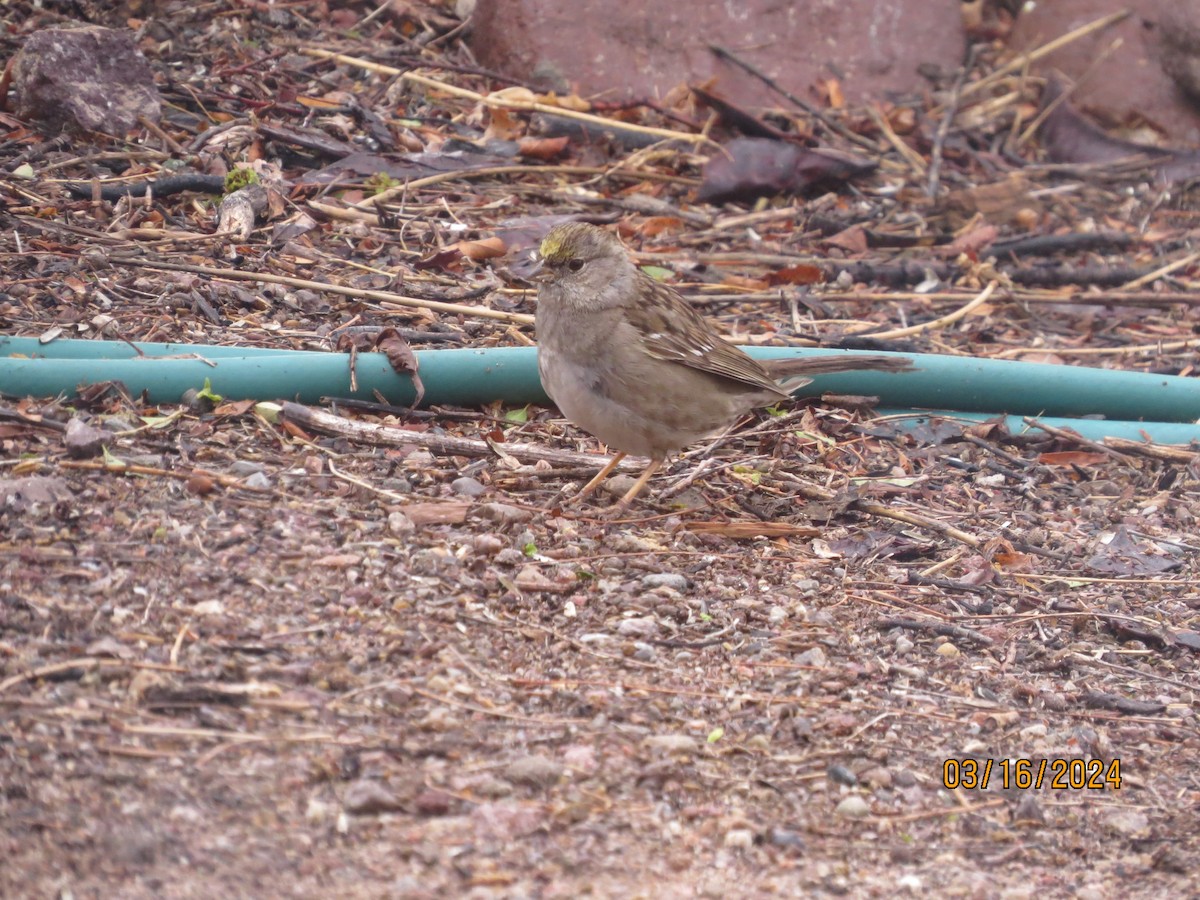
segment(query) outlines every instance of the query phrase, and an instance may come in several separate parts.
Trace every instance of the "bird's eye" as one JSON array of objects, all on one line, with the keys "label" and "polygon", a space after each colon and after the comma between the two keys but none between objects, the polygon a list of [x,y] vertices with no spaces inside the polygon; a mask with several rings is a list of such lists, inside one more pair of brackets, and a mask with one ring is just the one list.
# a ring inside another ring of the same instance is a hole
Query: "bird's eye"
[{"label": "bird's eye", "polygon": [[579,258],[571,258],[567,264],[568,269],[573,272],[578,272],[584,267],[584,261]]}]

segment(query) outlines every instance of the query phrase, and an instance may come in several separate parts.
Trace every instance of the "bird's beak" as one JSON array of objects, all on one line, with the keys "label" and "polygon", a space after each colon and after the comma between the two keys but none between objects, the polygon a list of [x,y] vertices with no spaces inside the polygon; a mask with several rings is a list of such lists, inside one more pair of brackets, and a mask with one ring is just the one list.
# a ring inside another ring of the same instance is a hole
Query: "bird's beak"
[{"label": "bird's beak", "polygon": [[519,257],[510,267],[510,272],[523,280],[537,284],[546,283],[549,279],[549,273],[544,264],[544,260],[536,248]]}]

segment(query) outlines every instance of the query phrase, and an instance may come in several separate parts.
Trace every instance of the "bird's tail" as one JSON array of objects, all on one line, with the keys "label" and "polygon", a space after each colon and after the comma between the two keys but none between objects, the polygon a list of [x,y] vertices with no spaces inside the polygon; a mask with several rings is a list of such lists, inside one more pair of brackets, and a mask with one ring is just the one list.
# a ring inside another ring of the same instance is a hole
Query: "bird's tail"
[{"label": "bird's tail", "polygon": [[899,372],[913,369],[912,359],[897,355],[864,355],[844,353],[842,354],[767,360],[763,361],[771,376],[780,383],[780,388],[789,393],[812,381],[807,376],[862,370]]}]

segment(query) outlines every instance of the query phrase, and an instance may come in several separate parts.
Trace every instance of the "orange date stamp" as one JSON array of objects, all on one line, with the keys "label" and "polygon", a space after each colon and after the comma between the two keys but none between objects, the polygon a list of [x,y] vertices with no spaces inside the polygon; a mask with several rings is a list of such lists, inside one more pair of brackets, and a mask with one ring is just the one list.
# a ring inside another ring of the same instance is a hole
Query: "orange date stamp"
[{"label": "orange date stamp", "polygon": [[943,762],[943,785],[946,789],[985,790],[990,786],[998,786],[1004,789],[1039,790],[1044,787],[1054,790],[1119,790],[1121,786],[1121,760],[1117,758],[1107,761],[1096,759],[1038,758],[1009,758],[1005,759],[949,758]]}]

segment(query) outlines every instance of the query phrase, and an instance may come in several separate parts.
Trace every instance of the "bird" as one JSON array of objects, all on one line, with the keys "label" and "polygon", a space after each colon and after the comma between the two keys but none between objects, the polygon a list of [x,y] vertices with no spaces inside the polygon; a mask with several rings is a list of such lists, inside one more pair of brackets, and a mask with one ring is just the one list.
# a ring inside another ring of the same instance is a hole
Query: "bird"
[{"label": "bird", "polygon": [[653,279],[637,267],[618,238],[601,227],[575,220],[551,228],[535,252],[529,278],[537,284],[536,332],[539,376],[544,390],[566,418],[604,442],[616,455],[576,494],[576,503],[591,494],[628,454],[651,460],[613,509],[626,509],[672,453],[730,426],[747,411],[788,399],[794,391],[811,382],[811,375],[856,370],[901,371],[913,367],[910,359],[896,355],[834,355],[759,361],[727,341],[672,288]]}]

